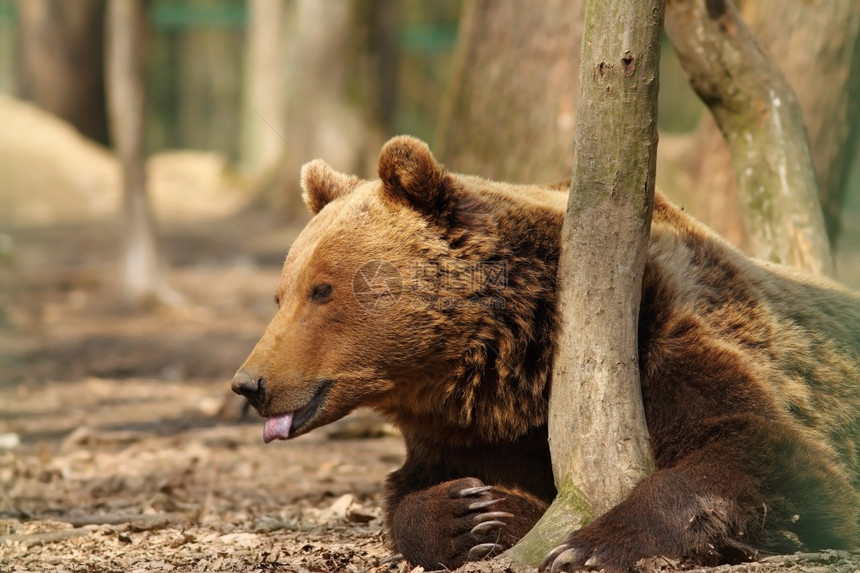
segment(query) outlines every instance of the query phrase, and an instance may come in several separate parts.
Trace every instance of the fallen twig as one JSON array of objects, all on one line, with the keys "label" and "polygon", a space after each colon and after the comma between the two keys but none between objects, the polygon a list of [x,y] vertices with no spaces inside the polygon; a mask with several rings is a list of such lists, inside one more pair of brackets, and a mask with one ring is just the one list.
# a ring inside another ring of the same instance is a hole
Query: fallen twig
[{"label": "fallen twig", "polygon": [[20,543],[27,547],[39,545],[45,545],[77,537],[88,535],[90,531],[83,528],[70,529],[35,533],[31,534],[13,534],[4,536],[0,536],[0,544],[8,542],[15,542]]},{"label": "fallen twig", "polygon": [[94,514],[79,516],[60,517],[55,519],[78,527],[88,525],[127,525],[132,531],[143,531],[163,528],[182,519],[181,515],[173,513],[145,514],[113,513],[106,514]]}]

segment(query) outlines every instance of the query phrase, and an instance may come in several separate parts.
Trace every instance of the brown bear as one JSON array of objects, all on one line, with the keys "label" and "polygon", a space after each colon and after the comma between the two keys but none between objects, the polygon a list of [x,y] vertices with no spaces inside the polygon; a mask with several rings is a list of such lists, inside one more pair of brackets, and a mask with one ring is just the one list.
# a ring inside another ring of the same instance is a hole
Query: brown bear
[{"label": "brown bear", "polygon": [[[337,173],[319,159],[302,167],[302,186],[313,217],[289,251],[275,296],[278,312],[231,385],[265,417],[264,440],[292,438],[340,418],[359,406],[371,406],[401,429],[407,448],[405,463],[385,483],[387,526],[392,544],[411,563],[429,569],[452,568],[510,547],[531,528],[555,495],[547,438],[547,400],[557,321],[555,280],[567,183],[549,186],[505,184],[447,172],[421,141],[401,135],[383,146],[375,182]],[[860,547],[860,296],[832,282],[781,266],[750,260],[657,193],[642,293],[638,338],[642,391],[656,469],[639,483],[622,503],[577,531],[544,562],[562,569],[587,565],[622,572],[644,557],[660,555],[708,564],[751,558],[759,551]]]}]

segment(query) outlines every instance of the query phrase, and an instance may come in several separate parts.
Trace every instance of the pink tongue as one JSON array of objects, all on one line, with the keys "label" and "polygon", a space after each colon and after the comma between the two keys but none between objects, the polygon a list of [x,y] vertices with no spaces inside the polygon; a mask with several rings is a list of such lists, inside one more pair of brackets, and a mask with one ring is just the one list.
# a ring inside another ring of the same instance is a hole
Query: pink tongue
[{"label": "pink tongue", "polygon": [[268,443],[276,439],[288,439],[293,416],[293,412],[282,415],[268,418],[265,424],[263,438],[265,443]]}]

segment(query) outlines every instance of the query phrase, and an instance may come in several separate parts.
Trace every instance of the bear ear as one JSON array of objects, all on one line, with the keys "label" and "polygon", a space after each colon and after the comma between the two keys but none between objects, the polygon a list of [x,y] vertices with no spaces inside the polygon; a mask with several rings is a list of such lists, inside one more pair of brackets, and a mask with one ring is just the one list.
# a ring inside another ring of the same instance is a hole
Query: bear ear
[{"label": "bear ear", "polygon": [[410,205],[424,214],[436,216],[443,214],[448,208],[448,191],[445,186],[446,172],[443,166],[438,163],[425,143],[411,136],[398,136],[389,140],[383,147],[379,155],[378,173],[383,184],[384,194],[393,200]]},{"label": "bear ear", "polygon": [[330,202],[337,198],[350,193],[362,182],[358,177],[337,172],[320,159],[316,159],[303,165],[301,169],[300,181],[303,192],[302,196],[310,211],[315,215]]}]

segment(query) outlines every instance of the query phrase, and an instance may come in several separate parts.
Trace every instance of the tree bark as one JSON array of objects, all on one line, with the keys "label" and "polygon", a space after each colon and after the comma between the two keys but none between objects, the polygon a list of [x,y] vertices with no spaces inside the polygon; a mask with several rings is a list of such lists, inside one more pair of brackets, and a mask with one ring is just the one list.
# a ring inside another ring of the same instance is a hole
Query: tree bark
[{"label": "tree bark", "polygon": [[643,274],[650,227],[656,169],[658,72],[663,16],[663,0],[587,0],[580,75],[579,111],[575,142],[576,150],[569,201],[563,227],[558,288],[560,336],[554,362],[549,411],[549,438],[558,497],[536,527],[506,555],[520,562],[534,562],[571,530],[571,520],[581,525],[617,504],[653,466],[642,400],[638,366],[637,327]]},{"label": "tree bark", "polygon": [[106,46],[107,98],[111,132],[123,170],[124,199],[123,204],[123,238],[124,250],[121,275],[123,292],[129,302],[136,306],[158,303],[174,304],[179,301],[178,294],[168,288],[162,278],[156,242],[153,217],[147,190],[144,114],[145,91],[144,86],[144,4],[138,0],[109,0],[106,24]]},{"label": "tree bark", "polygon": [[731,0],[669,0],[667,14],[667,30],[692,86],[709,108],[726,139],[732,156],[744,213],[745,229],[751,252],[760,258],[832,276],[835,272],[818,197],[818,188],[801,110],[792,90],[776,65],[763,50],[741,20]]},{"label": "tree bark", "polygon": [[108,142],[108,133],[105,102],[104,69],[104,26],[105,0],[19,0],[17,4],[19,13],[17,83],[17,92],[22,97],[33,101],[46,110],[70,122],[84,135],[104,144]]},{"label": "tree bark", "polygon": [[446,165],[456,171],[479,174],[489,178],[517,182],[556,181],[568,176],[573,159],[572,141],[574,133],[579,87],[579,58],[585,0],[548,0],[537,5],[527,0],[496,2],[492,0],[470,0],[465,2],[451,82],[442,105],[435,147]]}]

